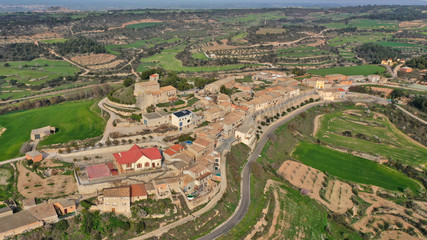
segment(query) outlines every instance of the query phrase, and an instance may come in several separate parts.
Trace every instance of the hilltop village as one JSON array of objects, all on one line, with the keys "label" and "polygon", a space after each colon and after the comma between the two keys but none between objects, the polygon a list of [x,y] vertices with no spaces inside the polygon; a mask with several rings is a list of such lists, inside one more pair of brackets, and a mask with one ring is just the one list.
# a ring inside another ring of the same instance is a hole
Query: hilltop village
[{"label": "hilltop village", "polygon": [[[156,200],[170,199],[176,210],[184,205],[191,210],[207,203],[225,189],[225,157],[232,145],[242,143],[253,149],[262,134],[277,120],[301,106],[319,101],[329,102],[344,99],[351,85],[374,83],[386,84],[387,80],[377,75],[361,76],[347,76],[339,74],[327,75],[323,77],[304,77],[298,82],[293,75],[278,71],[263,71],[242,75],[226,76],[205,86],[202,90],[179,91],[172,86],[159,87],[160,74],[152,74],[148,80],[135,83],[134,95],[137,100],[135,105],[124,105],[105,99],[99,104],[102,111],[108,112],[113,119],[107,126],[102,139],[96,146],[83,149],[73,149],[61,148],[40,150],[30,149],[18,167],[32,171],[31,165],[41,165],[50,171],[42,172],[36,169],[35,173],[47,179],[62,176],[54,169],[58,161],[65,162],[70,172],[69,178],[75,178],[75,184],[71,179],[63,181],[63,198],[57,198],[42,202],[37,200],[39,196],[47,196],[52,193],[40,191],[38,195],[32,194],[32,187],[28,186],[20,189],[22,195],[28,199],[16,205],[23,205],[24,210],[14,213],[10,207],[2,208],[0,230],[0,238],[19,234],[62,219],[72,217],[82,208],[81,203],[92,198],[89,210],[121,214],[132,218],[132,205],[148,199]],[[53,125],[31,131],[31,139],[35,147],[41,139],[56,133]],[[126,115],[126,109],[137,108],[142,110],[140,122],[126,121],[113,115]]]}]

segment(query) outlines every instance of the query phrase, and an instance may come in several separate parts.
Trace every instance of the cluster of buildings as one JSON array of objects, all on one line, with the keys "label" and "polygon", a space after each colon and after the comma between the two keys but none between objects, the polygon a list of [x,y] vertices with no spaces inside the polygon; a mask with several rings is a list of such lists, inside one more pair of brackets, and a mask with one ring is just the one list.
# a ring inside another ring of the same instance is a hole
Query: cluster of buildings
[{"label": "cluster of buildings", "polygon": [[141,109],[145,109],[152,105],[156,105],[160,103],[165,103],[175,101],[177,98],[177,90],[175,87],[171,86],[160,87],[159,81],[159,74],[154,74],[150,76],[149,81],[136,83],[135,85],[134,94],[136,98],[136,107],[139,107]]},{"label": "cluster of buildings", "polygon": [[49,224],[56,223],[59,219],[59,217],[63,217],[76,212],[76,205],[75,200],[69,199],[53,199],[43,203],[36,204],[34,197],[33,199],[27,199],[23,201],[23,210],[14,214],[12,209],[8,207],[0,208],[0,239],[4,239],[16,235],[41,227],[45,224]]}]

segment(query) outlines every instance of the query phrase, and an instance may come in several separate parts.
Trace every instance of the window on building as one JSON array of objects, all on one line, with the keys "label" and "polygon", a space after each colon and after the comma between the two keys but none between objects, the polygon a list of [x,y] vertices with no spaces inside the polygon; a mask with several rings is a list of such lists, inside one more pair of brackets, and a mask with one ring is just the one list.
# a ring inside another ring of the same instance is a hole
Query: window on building
[{"label": "window on building", "polygon": [[131,168],[132,166],[132,164],[131,163],[127,163],[126,166],[127,168]]},{"label": "window on building", "polygon": [[146,162],[145,165],[145,167],[149,167],[150,166],[149,162]]},{"label": "window on building", "polygon": [[142,168],[142,164],[140,163],[138,163],[137,166],[137,168]]}]

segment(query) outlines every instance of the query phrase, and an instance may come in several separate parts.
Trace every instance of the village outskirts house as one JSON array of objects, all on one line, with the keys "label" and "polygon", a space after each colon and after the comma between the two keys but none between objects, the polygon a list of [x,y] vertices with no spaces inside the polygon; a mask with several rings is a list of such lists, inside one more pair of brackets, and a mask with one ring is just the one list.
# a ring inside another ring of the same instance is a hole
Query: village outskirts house
[{"label": "village outskirts house", "polygon": [[134,185],[130,185],[130,190],[131,202],[137,202],[135,201],[145,200],[148,198],[148,194],[146,188],[145,189],[145,184],[132,184]]},{"label": "village outskirts house", "polygon": [[161,168],[162,164],[162,156],[159,150],[155,147],[143,149],[136,145],[133,145],[129,150],[124,152],[114,153],[113,155],[115,159],[115,163],[117,166],[120,173],[132,171],[147,170],[155,168]]},{"label": "village outskirts house", "polygon": [[31,132],[31,140],[36,140],[41,139],[45,137],[55,133],[56,132],[56,128],[55,127],[47,126],[45,127],[40,128],[36,129],[33,129]]},{"label": "village outskirts house", "polygon": [[193,113],[189,110],[185,109],[180,111],[172,113],[171,122],[171,124],[177,127],[179,131],[181,131],[193,125]]},{"label": "village outskirts house", "polygon": [[129,186],[125,186],[122,187],[107,188],[103,190],[103,195],[99,196],[98,201],[101,203],[97,206],[103,212],[110,212],[120,214],[127,216],[131,215],[130,205],[131,201],[131,191]]},{"label": "village outskirts house", "polygon": [[229,77],[227,78],[221,79],[212,83],[208,84],[204,87],[204,92],[207,94],[216,94],[220,92],[220,90],[221,86],[225,86],[228,89],[230,89],[234,87],[235,82],[235,78],[233,77]]},{"label": "village outskirts house", "polygon": [[254,147],[256,140],[256,133],[255,129],[254,124],[243,124],[237,128],[235,132],[235,137],[241,141],[243,143],[252,149]]},{"label": "village outskirts house", "polygon": [[69,199],[59,198],[61,199],[54,199],[50,201],[58,212],[62,215],[66,215],[72,213],[74,213],[76,210],[76,205],[75,200]]},{"label": "village outskirts house", "polygon": [[170,114],[167,113],[161,110],[159,111],[148,113],[143,113],[142,115],[141,122],[147,127],[158,127],[162,125],[170,123]]},{"label": "village outskirts house", "polygon": [[24,210],[17,213],[2,217],[0,217],[0,240],[4,239],[30,231],[43,226],[43,221],[39,220],[31,214],[29,210]]},{"label": "village outskirts house", "polygon": [[346,75],[340,74],[332,74],[328,75],[325,75],[325,79],[328,80],[336,82],[347,80],[348,80],[348,77]]},{"label": "village outskirts house", "polygon": [[35,162],[39,162],[43,160],[43,154],[40,152],[36,150],[32,151],[26,153],[26,159],[28,160],[32,160],[35,164]]}]

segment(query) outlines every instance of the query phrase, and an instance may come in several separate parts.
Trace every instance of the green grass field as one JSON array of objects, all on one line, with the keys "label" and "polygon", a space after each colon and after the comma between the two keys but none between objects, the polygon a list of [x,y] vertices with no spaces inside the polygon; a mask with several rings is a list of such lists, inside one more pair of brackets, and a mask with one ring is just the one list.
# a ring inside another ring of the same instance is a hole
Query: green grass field
[{"label": "green grass field", "polygon": [[[425,164],[427,159],[427,149],[417,144],[389,122],[387,118],[379,116],[373,113],[365,114],[363,110],[356,111],[360,116],[345,114],[342,112],[337,112],[323,116],[317,137],[321,140],[337,146],[340,146],[365,152],[373,155],[378,154],[386,158],[390,158],[396,161],[409,165],[414,165]],[[351,131],[353,137],[342,136],[343,131]],[[357,134],[362,134],[370,140],[367,140],[356,137]],[[377,138],[381,139],[381,142],[377,142]]]},{"label": "green grass field", "polygon": [[320,69],[308,70],[307,72],[311,74],[322,75],[322,76],[332,74],[354,75],[363,75],[368,76],[366,75],[381,73],[385,71],[385,70],[382,66],[372,65],[359,65],[361,66],[340,67],[332,68]]},{"label": "green grass field", "polygon": [[180,38],[174,38],[176,37],[168,39],[159,38],[155,38],[143,40],[138,40],[132,43],[119,45],[109,45],[105,46],[107,51],[111,54],[117,55],[121,55],[119,51],[117,51],[118,49],[137,48],[141,48],[145,47],[146,48],[150,48],[157,44],[159,44],[168,42],[177,42],[183,40]]},{"label": "green grass field", "polygon": [[301,142],[294,151],[292,155],[304,164],[338,177],[338,178],[349,181],[378,186],[387,189],[397,191],[402,191],[407,188],[409,188],[415,192],[422,186],[417,183],[403,174],[385,166],[369,160],[329,149],[325,147],[307,142]]},{"label": "green grass field", "polygon": [[382,20],[362,19],[351,19],[347,25],[343,22],[337,22],[321,24],[322,25],[328,28],[335,29],[337,29],[349,27],[355,27],[363,29],[380,29],[384,28],[387,29],[391,29],[398,28],[398,22],[396,21]]},{"label": "green grass field", "polygon": [[208,58],[204,53],[196,52],[198,53],[193,53],[192,56],[193,58],[198,59],[207,60]]},{"label": "green grass field", "polygon": [[[178,46],[166,49],[161,52],[163,53],[157,54],[147,58],[141,59],[141,62],[145,67],[147,63],[156,63],[156,66],[162,67],[166,70],[181,72],[203,72],[220,71],[238,69],[243,68],[248,65],[239,64],[231,65],[217,66],[195,67],[189,67],[183,66],[181,61],[175,58],[176,54],[183,50],[185,47],[185,45],[178,45]],[[140,66],[137,67],[140,69]]]},{"label": "green grass field", "polygon": [[144,22],[146,23],[141,23],[133,24],[126,26],[126,28],[139,29],[152,27],[164,24],[165,23],[159,22]]},{"label": "green grass field", "polygon": [[[28,84],[34,85],[38,85],[56,77],[63,76],[69,76],[73,75],[79,71],[79,68],[76,67],[67,62],[63,61],[40,59],[35,59],[31,61],[22,61],[8,62],[10,65],[10,67],[5,67],[3,63],[0,67],[0,76],[6,76],[6,81],[13,79]],[[26,65],[29,67],[24,67]]]},{"label": "green grass field", "polygon": [[68,102],[46,107],[19,112],[15,112],[0,116],[0,126],[7,129],[0,137],[0,161],[20,156],[19,150],[22,144],[30,139],[30,134],[31,130],[49,125],[53,126],[57,128],[57,133],[48,137],[39,144],[46,145],[57,143],[64,143],[73,140],[80,140],[101,135],[105,125],[105,120],[95,111],[97,101],[86,101]]}]

